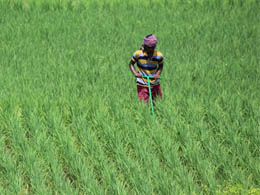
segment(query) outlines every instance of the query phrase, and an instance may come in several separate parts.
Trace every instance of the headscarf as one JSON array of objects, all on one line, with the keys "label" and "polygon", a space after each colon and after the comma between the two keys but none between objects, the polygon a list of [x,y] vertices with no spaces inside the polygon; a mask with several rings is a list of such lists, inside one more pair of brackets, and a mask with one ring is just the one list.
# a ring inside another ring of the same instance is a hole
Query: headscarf
[{"label": "headscarf", "polygon": [[155,36],[156,35],[151,34],[144,37],[144,45],[149,46],[147,47],[152,47],[156,46],[157,42],[157,40]]}]

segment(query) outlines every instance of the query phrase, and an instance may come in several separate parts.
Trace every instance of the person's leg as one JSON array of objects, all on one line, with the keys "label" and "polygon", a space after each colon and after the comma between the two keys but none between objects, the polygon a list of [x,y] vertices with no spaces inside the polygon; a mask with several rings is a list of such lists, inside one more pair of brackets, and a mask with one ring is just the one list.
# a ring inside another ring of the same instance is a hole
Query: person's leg
[{"label": "person's leg", "polygon": [[149,91],[147,87],[145,87],[137,85],[138,99],[141,100],[142,100],[143,98],[144,102],[148,102],[149,100]]},{"label": "person's leg", "polygon": [[161,99],[162,97],[162,92],[160,86],[160,84],[156,85],[151,87],[152,95],[153,99],[154,99],[159,95]]}]

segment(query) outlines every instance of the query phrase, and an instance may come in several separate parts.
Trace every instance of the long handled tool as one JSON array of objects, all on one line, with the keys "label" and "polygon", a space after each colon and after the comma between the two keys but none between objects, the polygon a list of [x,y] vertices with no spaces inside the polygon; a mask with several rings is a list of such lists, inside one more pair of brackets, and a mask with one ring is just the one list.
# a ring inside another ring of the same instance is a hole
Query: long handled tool
[{"label": "long handled tool", "polygon": [[150,83],[150,79],[154,77],[151,76],[142,76],[142,77],[147,79],[149,91],[149,97],[152,111],[152,115],[154,116],[154,112],[153,103],[151,90]]}]

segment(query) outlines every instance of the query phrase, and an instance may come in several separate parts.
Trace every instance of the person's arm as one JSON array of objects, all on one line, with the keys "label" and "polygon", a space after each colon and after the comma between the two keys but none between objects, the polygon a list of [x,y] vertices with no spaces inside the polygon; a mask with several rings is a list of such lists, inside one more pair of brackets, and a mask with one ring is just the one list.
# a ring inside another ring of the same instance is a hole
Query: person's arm
[{"label": "person's arm", "polygon": [[142,77],[142,74],[141,74],[137,72],[136,71],[134,64],[135,64],[135,63],[132,59],[129,64],[129,67],[131,71],[135,77]]},{"label": "person's arm", "polygon": [[159,79],[160,77],[160,75],[163,69],[163,63],[162,63],[158,65],[160,66],[159,67],[156,74],[154,75],[154,79]]}]

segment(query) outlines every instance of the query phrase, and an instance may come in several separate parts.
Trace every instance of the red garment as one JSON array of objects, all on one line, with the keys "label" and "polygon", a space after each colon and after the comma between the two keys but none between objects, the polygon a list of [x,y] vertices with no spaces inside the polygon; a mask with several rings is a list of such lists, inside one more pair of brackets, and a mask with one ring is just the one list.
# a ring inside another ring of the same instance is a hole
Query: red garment
[{"label": "red garment", "polygon": [[[148,102],[149,100],[149,88],[144,86],[137,85],[138,99],[142,100],[143,98],[145,102]],[[159,95],[161,99],[162,97],[162,92],[160,86],[160,84],[152,86],[151,87],[152,98],[155,99],[157,95]]]}]

